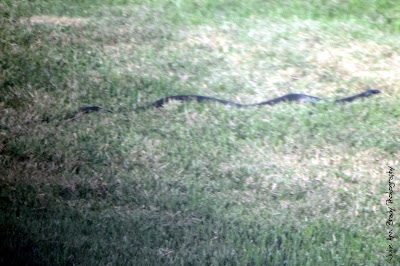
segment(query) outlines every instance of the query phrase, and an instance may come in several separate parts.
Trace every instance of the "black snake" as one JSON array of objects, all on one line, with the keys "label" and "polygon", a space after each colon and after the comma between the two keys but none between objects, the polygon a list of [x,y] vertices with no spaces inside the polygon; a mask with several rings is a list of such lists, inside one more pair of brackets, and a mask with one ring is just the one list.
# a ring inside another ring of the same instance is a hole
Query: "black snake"
[{"label": "black snake", "polygon": [[[258,103],[246,104],[237,103],[212,97],[196,95],[178,95],[162,98],[145,106],[137,108],[136,110],[145,110],[149,108],[156,107],[156,108],[164,106],[169,100],[190,101],[195,101],[199,102],[208,101],[212,101],[240,108],[243,107],[273,105],[283,102],[310,102],[312,103],[329,102],[325,100],[317,97],[304,94],[287,94],[280,97]],[[99,106],[86,106],[59,120],[58,126],[64,121],[73,120],[80,114],[84,114],[101,111],[113,113],[109,110]],[[371,89],[362,93],[352,96],[335,100],[334,103],[342,103],[351,102],[357,99],[371,96],[380,93],[380,90]],[[17,131],[4,139],[4,140],[0,142],[0,152],[9,139],[14,138],[23,132],[21,131]],[[48,123],[56,119],[50,117],[39,120],[29,121],[25,123],[25,125],[33,123]]]},{"label": "black snake", "polygon": [[[304,94],[288,94],[269,100],[257,103],[247,104],[242,104],[216,98],[212,97],[197,95],[178,95],[165,97],[158,100],[145,106],[139,108],[136,110],[145,110],[153,107],[157,108],[162,107],[171,100],[188,101],[195,101],[199,102],[208,101],[212,101],[240,108],[243,107],[257,106],[268,105],[274,105],[283,102],[307,102],[314,103],[327,102],[326,100],[317,97]],[[380,93],[380,90],[371,89],[356,95],[348,97],[334,100],[334,103],[342,103],[351,102],[357,99],[368,97]],[[86,106],[88,107],[83,107],[70,116],[65,119],[71,119],[80,113],[88,113],[98,111],[112,112],[105,108],[97,106]]]}]

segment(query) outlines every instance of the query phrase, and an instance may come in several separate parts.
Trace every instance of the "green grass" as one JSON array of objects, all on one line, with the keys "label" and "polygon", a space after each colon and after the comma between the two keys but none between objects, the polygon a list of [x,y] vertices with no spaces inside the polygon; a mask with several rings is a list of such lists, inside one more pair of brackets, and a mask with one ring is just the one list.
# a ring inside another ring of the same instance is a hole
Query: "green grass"
[{"label": "green grass", "polygon": [[[386,198],[388,165],[399,168],[400,131],[399,124],[399,28],[398,9],[395,1],[262,1],[258,0],[178,1],[20,1],[0,2],[0,240],[0,264],[97,265],[393,265],[399,262],[398,246],[393,241],[396,257],[390,262],[387,258]],[[345,105],[323,104],[316,106],[304,104],[284,104],[259,108],[237,109],[212,103],[171,103],[163,108],[137,112],[135,108],[169,95],[180,94],[201,94],[246,103],[261,101],[289,93],[305,93],[329,99],[333,99],[358,93],[369,88],[381,89],[382,95]],[[93,113],[68,121],[62,119],[80,107],[99,104],[114,113]],[[400,208],[396,189],[392,208]],[[396,222],[395,235],[400,233]]]}]

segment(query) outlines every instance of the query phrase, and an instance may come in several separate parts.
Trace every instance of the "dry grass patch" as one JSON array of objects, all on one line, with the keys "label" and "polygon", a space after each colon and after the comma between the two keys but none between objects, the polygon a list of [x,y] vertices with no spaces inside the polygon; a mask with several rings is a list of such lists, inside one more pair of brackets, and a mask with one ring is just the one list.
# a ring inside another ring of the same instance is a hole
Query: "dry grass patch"
[{"label": "dry grass patch", "polygon": [[89,19],[87,18],[75,18],[63,16],[61,17],[50,15],[42,15],[38,16],[33,16],[29,18],[22,18],[21,21],[23,23],[28,23],[32,25],[37,24],[48,24],[64,26],[79,26],[83,25],[87,23]]},{"label": "dry grass patch", "polygon": [[[202,49],[206,48],[213,51],[218,51],[222,53],[228,53],[233,50],[237,51],[242,50],[246,48],[244,43],[241,43],[234,40],[228,35],[218,30],[218,28],[205,27],[199,27],[197,31],[190,31],[182,34],[186,35],[186,38],[175,46],[171,46],[170,48],[172,51],[180,49],[191,48],[198,48]],[[204,29],[204,31],[201,30]]]},{"label": "dry grass patch", "polygon": [[398,86],[400,82],[399,74],[400,58],[399,54],[390,47],[372,42],[351,41],[336,47],[321,45],[317,46],[315,53],[307,58],[310,62],[317,65],[319,69],[334,72],[343,80],[348,81],[355,78],[364,79],[374,79],[374,82],[380,87]]}]

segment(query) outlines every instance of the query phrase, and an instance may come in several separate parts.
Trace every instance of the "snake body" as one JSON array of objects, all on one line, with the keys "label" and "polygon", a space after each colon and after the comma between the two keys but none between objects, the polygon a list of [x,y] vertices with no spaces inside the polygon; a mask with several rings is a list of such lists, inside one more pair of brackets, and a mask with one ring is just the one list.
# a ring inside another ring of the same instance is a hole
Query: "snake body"
[{"label": "snake body", "polygon": [[[313,96],[305,94],[288,94],[269,100],[257,103],[243,104],[225,100],[207,96],[195,95],[177,95],[165,97],[160,99],[145,106],[137,108],[137,110],[145,110],[151,108],[158,108],[162,107],[167,103],[172,100],[185,101],[198,101],[196,102],[212,101],[220,103],[226,105],[233,106],[238,108],[255,106],[272,105],[284,102],[307,102],[314,103],[329,102],[326,100]],[[342,103],[351,102],[357,99],[362,98],[369,97],[380,92],[379,90],[371,89],[358,94],[348,97],[334,100],[334,103]],[[105,108],[98,106],[87,106],[79,109],[79,110],[64,119],[74,119],[78,114],[82,113],[87,114],[87,113],[100,111],[113,112]]]},{"label": "snake body", "polygon": [[[212,97],[197,95],[178,95],[165,97],[158,100],[144,107],[140,107],[143,109],[154,107],[158,108],[163,106],[171,100],[188,101],[195,101],[199,102],[208,101],[212,101],[231,106],[238,107],[263,106],[261,105],[274,105],[283,102],[309,102],[313,103],[326,102],[326,100],[317,97],[304,94],[288,94],[269,100],[257,103],[247,104],[242,104],[216,98]],[[350,102],[356,100],[354,99],[368,97],[381,92],[378,90],[371,89],[362,93],[352,96],[340,99],[335,100],[335,103],[346,102]]]}]

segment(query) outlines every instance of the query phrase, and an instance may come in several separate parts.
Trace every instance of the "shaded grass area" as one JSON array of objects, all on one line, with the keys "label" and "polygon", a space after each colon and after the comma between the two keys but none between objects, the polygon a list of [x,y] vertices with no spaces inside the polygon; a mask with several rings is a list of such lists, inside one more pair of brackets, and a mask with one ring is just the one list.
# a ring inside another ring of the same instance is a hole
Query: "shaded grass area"
[{"label": "shaded grass area", "polygon": [[[387,165],[398,165],[399,138],[397,84],[398,38],[389,32],[397,30],[390,1],[371,1],[367,9],[358,2],[305,1],[271,2],[249,1],[66,1],[6,1],[1,4],[0,57],[0,170],[1,174],[0,195],[1,263],[27,264],[143,264],[316,265],[386,264],[386,239],[384,193],[387,189]],[[383,91],[382,96],[346,105],[287,105],[239,110],[213,104],[169,104],[164,109],[135,112],[134,108],[170,94],[204,94],[244,102],[253,102],[292,92],[302,92],[330,99],[359,92],[372,86]],[[115,113],[92,113],[72,121],[61,120],[69,113],[84,105],[102,105]]]},{"label": "shaded grass area", "polygon": [[[126,204],[111,207],[91,205],[90,210],[80,211],[76,208],[48,206],[44,211],[42,204],[32,200],[38,196],[33,194],[34,188],[26,186],[16,188],[15,193],[25,206],[12,211],[24,213],[23,220],[26,224],[14,221],[15,217],[6,220],[2,227],[12,228],[17,232],[29,230],[29,234],[21,235],[15,233],[11,235],[2,235],[10,241],[6,247],[16,254],[12,262],[27,262],[27,257],[37,262],[49,264],[90,264],[97,263],[158,264],[181,264],[184,257],[184,263],[205,264],[218,264],[222,263],[235,264],[264,264],[268,263],[279,264],[283,262],[290,264],[307,264],[310,260],[335,263],[340,255],[351,256],[368,262],[368,258],[349,250],[344,254],[331,254],[331,248],[351,245],[356,248],[368,249],[365,243],[373,240],[357,232],[349,231],[345,233],[340,225],[333,226],[317,222],[309,224],[301,231],[296,227],[286,224],[259,223],[244,214],[242,217],[223,217],[203,205],[194,212],[185,212],[176,207],[188,204],[180,197],[162,195],[164,199],[168,199],[168,206],[155,202],[158,207],[138,205],[134,198],[127,202],[125,196],[136,194],[138,199],[144,197],[134,189],[125,189],[128,194],[116,199],[110,192],[106,199]],[[52,187],[52,195],[64,197],[68,194],[68,199],[96,198],[90,188],[82,188],[71,194]],[[2,203],[11,204],[5,200],[4,194]],[[329,233],[333,231],[337,232],[336,236]],[[315,246],[320,247],[315,253]],[[21,228],[15,227],[17,223]],[[104,198],[98,200],[104,202]]]}]

